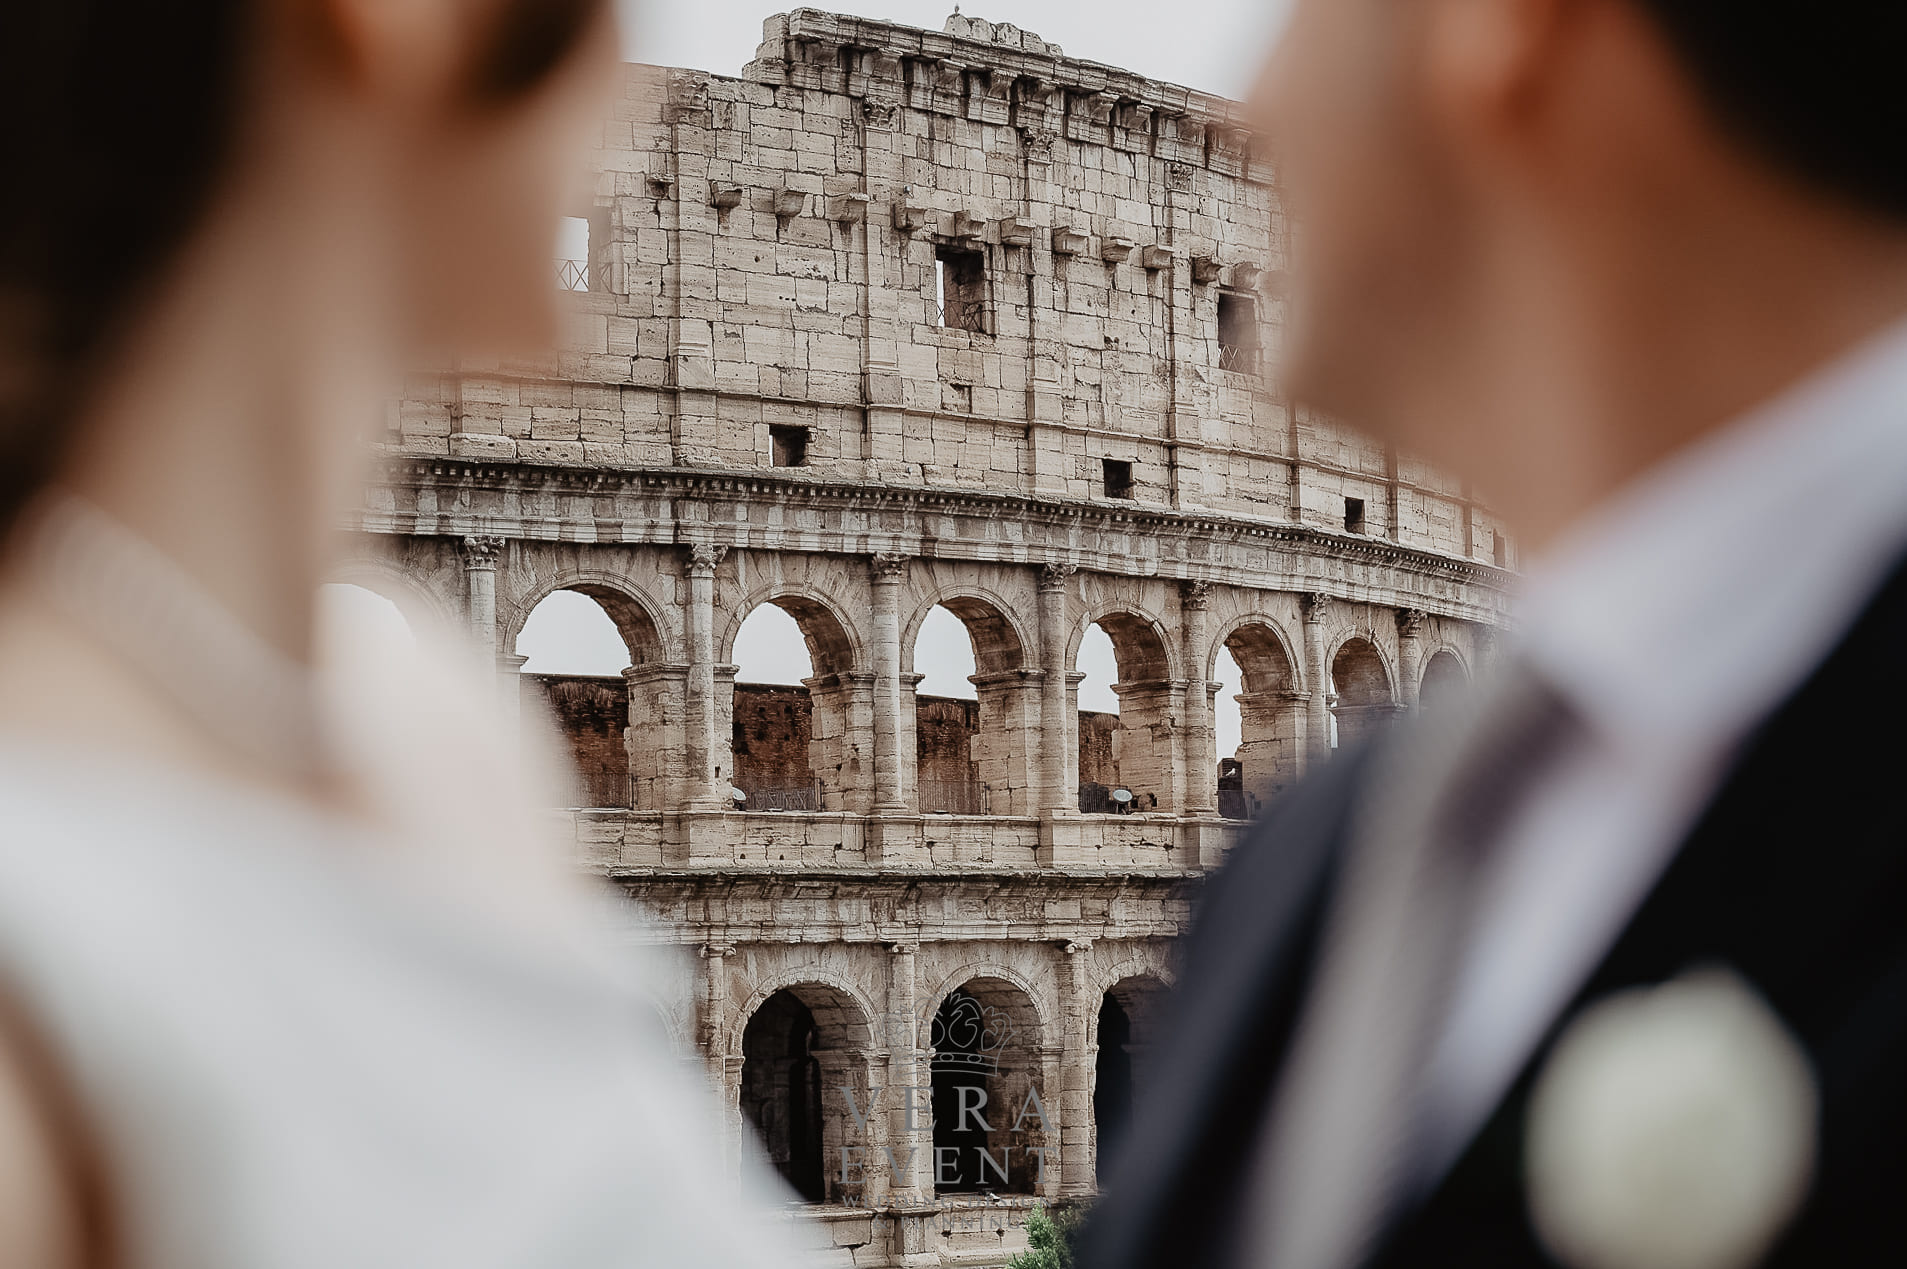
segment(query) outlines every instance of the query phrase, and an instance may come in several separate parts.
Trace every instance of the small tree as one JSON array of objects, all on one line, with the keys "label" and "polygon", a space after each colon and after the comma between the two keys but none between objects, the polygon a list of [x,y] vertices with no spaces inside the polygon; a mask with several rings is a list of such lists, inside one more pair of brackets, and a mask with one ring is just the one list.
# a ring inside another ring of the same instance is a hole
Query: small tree
[{"label": "small tree", "polygon": [[1051,1216],[1043,1205],[1035,1205],[1029,1213],[1026,1225],[1029,1249],[1008,1262],[1007,1269],[1073,1269],[1075,1262],[1075,1242],[1085,1214],[1084,1206],[1064,1206]]}]

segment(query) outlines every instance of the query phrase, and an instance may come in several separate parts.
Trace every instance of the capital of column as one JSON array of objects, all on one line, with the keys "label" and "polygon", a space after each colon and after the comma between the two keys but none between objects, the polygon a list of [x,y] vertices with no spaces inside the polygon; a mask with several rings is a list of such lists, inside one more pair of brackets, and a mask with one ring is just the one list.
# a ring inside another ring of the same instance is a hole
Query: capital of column
[{"label": "capital of column", "polygon": [[698,954],[704,959],[721,959],[733,955],[737,950],[735,945],[731,943],[712,943],[701,944],[698,949]]},{"label": "capital of column", "polygon": [[1415,638],[1420,635],[1429,615],[1422,609],[1411,608],[1397,610],[1396,621],[1400,636],[1407,638]]},{"label": "capital of column", "polygon": [[1094,945],[1093,940],[1089,939],[1063,941],[1062,946],[1064,953],[1070,956],[1091,951]]},{"label": "capital of column", "polygon": [[1182,609],[1193,610],[1202,610],[1207,607],[1213,584],[1205,580],[1182,580],[1180,584],[1180,601]]},{"label": "capital of column", "polygon": [[507,542],[502,536],[484,535],[466,535],[462,541],[465,569],[469,571],[494,571],[498,558]]},{"label": "capital of column", "polygon": [[916,954],[919,949],[919,943],[914,941],[896,940],[883,943],[885,950],[893,956],[910,956]]},{"label": "capital of column", "polygon": [[1046,591],[1057,591],[1063,588],[1067,582],[1077,571],[1077,565],[1069,563],[1047,562],[1042,567],[1039,582],[1039,589]]},{"label": "capital of column", "polygon": [[903,554],[877,553],[870,558],[870,568],[873,582],[877,585],[888,584],[898,584],[906,574],[912,557]]},{"label": "capital of column", "polygon": [[689,547],[689,558],[688,565],[691,575],[712,576],[728,552],[729,547],[713,544],[694,544]]},{"label": "capital of column", "polygon": [[1311,592],[1303,595],[1301,599],[1305,621],[1312,623],[1322,623],[1331,596],[1323,592]]}]

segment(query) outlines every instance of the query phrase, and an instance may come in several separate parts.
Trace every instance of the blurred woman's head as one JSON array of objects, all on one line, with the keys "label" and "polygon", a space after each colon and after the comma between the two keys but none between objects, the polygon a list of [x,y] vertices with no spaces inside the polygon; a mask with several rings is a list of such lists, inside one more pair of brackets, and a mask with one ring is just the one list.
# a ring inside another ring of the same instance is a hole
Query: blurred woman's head
[{"label": "blurred woman's head", "polygon": [[[556,220],[576,202],[581,158],[617,63],[604,0],[41,0],[7,6],[0,31],[0,169],[8,173],[9,196],[0,202],[0,525],[6,524],[82,443],[87,420],[158,326],[182,324],[205,277],[244,267],[262,284],[254,318],[297,339],[326,328],[306,311],[321,305],[400,365],[440,353],[520,349],[548,337],[554,300],[550,273]],[[245,374],[247,349],[232,347],[232,374]]]}]

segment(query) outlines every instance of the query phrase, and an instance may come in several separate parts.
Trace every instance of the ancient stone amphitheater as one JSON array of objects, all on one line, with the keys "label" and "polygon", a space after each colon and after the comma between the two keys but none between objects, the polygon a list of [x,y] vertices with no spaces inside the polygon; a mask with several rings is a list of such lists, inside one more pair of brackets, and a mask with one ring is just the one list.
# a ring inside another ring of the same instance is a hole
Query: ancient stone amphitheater
[{"label": "ancient stone amphitheater", "polygon": [[[1019,1246],[1028,1205],[1095,1194],[1098,1154],[1123,1124],[1198,879],[1246,836],[1245,814],[1335,747],[1458,684],[1488,658],[1510,547],[1464,487],[1285,400],[1264,362],[1281,334],[1284,233],[1276,178],[1232,102],[1083,60],[1014,27],[955,16],[940,33],[803,10],[772,18],[740,78],[635,66],[599,150],[586,256],[560,267],[568,333],[560,356],[419,379],[390,410],[382,476],[360,511],[352,578],[409,608],[465,621],[496,650],[506,686],[550,699],[592,777],[567,817],[580,860],[664,918],[649,936],[678,944],[676,980],[657,1006],[685,1060],[702,1063],[724,1099],[732,1155],[761,1146],[807,1205],[792,1218],[826,1263],[995,1264]],[[612,617],[629,651],[621,682],[518,681],[517,637],[534,607],[558,589],[589,595]],[[800,625],[814,669],[804,689],[736,692],[733,646],[744,617],[776,604]],[[932,608],[950,609],[972,637],[978,703],[935,714],[931,744],[912,651]],[[1078,649],[1093,624],[1115,647],[1118,712],[1080,725]],[[1240,749],[1215,753],[1215,661],[1225,649],[1242,672]],[[805,767],[797,781],[750,771],[767,751]]]}]

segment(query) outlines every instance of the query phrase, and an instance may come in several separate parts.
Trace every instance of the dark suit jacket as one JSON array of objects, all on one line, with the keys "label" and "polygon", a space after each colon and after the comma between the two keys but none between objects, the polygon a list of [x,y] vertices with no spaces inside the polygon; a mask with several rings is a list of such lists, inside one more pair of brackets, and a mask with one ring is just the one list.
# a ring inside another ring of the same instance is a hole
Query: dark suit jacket
[{"label": "dark suit jacket", "polygon": [[[1907,830],[1903,829],[1907,749],[1895,727],[1907,718],[1907,564],[1889,579],[1827,660],[1756,731],[1666,872],[1465,1153],[1425,1200],[1394,1218],[1371,1264],[1385,1266],[1548,1266],[1526,1214],[1521,1158],[1525,1113],[1532,1077],[1565,1021],[1589,1002],[1620,987],[1661,982],[1700,962],[1724,962],[1755,984],[1810,1056],[1822,1097],[1817,1165],[1811,1197],[1765,1263],[1815,1267],[1907,1263]],[[1372,767],[1368,753],[1345,753],[1300,785],[1207,883],[1200,917],[1183,950],[1182,972],[1128,1136],[1082,1235],[1085,1269],[1216,1268],[1236,1264],[1254,1136],[1312,973],[1322,913],[1335,881],[1349,810],[1360,798]],[[1378,743],[1410,743],[1408,725]]]}]

